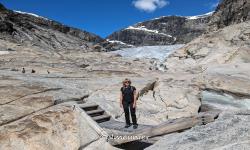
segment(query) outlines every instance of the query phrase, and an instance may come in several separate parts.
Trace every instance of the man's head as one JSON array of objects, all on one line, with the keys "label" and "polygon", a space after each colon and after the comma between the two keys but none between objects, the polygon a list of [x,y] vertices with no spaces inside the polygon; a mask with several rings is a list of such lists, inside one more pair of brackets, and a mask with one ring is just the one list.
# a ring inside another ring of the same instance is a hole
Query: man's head
[{"label": "man's head", "polygon": [[124,87],[125,86],[127,86],[131,85],[131,80],[127,78],[125,78],[123,82]]}]

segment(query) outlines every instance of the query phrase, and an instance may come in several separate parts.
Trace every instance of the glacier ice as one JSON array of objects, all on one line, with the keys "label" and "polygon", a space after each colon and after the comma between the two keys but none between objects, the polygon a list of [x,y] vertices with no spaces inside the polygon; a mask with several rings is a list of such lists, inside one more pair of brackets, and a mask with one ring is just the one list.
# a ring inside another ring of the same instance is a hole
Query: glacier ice
[{"label": "glacier ice", "polygon": [[127,48],[111,52],[112,53],[118,54],[122,56],[122,57],[137,58],[149,58],[159,59],[157,60],[162,61],[170,54],[175,50],[180,48],[184,45],[182,44],[177,44],[177,45],[159,46],[146,46],[131,48]]}]

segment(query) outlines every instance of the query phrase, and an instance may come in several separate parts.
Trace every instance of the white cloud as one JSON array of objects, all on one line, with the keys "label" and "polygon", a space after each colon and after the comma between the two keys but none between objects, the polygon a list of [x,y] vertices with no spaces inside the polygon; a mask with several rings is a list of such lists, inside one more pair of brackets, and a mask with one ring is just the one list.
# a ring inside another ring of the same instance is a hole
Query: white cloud
[{"label": "white cloud", "polygon": [[169,4],[169,1],[163,0],[137,0],[133,1],[133,4],[137,9],[148,12],[152,12],[159,8],[163,8],[165,6]]}]

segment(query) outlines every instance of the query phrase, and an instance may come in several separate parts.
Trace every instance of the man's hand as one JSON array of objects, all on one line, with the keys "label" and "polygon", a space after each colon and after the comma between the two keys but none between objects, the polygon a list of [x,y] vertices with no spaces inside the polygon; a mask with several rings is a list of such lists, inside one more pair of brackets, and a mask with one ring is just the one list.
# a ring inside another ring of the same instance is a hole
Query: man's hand
[{"label": "man's hand", "polygon": [[137,108],[136,107],[137,94],[136,90],[135,89],[134,93],[134,97],[133,108]]},{"label": "man's hand", "polygon": [[136,103],[133,103],[133,108],[136,108]]},{"label": "man's hand", "polygon": [[120,94],[120,108],[123,108],[122,101],[123,103],[123,95],[121,91]]}]

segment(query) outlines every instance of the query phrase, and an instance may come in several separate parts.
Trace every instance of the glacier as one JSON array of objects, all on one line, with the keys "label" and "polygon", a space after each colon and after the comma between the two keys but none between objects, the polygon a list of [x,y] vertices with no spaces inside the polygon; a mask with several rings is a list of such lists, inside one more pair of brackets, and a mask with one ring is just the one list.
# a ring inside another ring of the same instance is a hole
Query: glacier
[{"label": "glacier", "polygon": [[160,61],[164,61],[167,56],[177,49],[178,49],[184,46],[184,44],[176,44],[176,45],[158,46],[146,46],[130,48],[125,48],[120,50],[109,52],[112,53],[113,53],[121,55],[122,57],[135,58],[143,58],[154,59],[158,59]]}]

